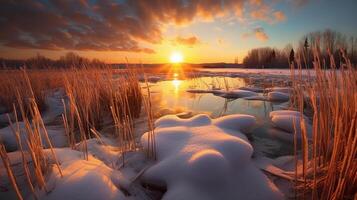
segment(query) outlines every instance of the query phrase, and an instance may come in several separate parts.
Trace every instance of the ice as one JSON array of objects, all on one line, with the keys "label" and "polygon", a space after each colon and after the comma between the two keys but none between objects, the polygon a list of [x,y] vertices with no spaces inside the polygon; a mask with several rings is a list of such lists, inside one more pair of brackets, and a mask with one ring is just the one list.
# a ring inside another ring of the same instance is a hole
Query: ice
[{"label": "ice", "polygon": [[264,91],[264,89],[262,88],[250,86],[245,86],[247,87],[241,87],[238,89],[245,90],[255,92],[260,93]]},{"label": "ice", "polygon": [[268,95],[268,100],[271,101],[288,101],[290,98],[289,94],[281,92],[269,92]]},{"label": "ice", "polygon": [[288,94],[292,92],[292,88],[288,87],[274,87],[270,88],[267,88],[266,91],[276,92],[287,93],[288,93]]},{"label": "ice", "polygon": [[238,89],[236,90],[226,91],[222,91],[218,93],[216,93],[214,94],[225,98],[241,98],[254,96],[258,96],[258,93],[246,90],[242,90]]}]

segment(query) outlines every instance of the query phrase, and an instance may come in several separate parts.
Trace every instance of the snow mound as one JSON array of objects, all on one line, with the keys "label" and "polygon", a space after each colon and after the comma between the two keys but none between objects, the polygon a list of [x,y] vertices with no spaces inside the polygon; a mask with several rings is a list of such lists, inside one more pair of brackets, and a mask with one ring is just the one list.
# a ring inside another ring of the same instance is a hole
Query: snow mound
[{"label": "snow mound", "polygon": [[246,90],[241,90],[240,89],[236,90],[228,91],[224,91],[217,93],[217,92],[213,94],[226,98],[241,98],[253,96],[258,96],[258,93]]},{"label": "snow mound", "polygon": [[306,128],[307,134],[307,135],[310,139],[312,135],[312,128],[308,121],[307,117],[303,115],[301,116],[300,112],[296,111],[283,110],[281,111],[274,111],[269,114],[271,119],[271,120],[275,126],[281,129],[290,133],[297,133],[297,137],[301,139],[301,135],[303,128]]},{"label": "snow mound", "polygon": [[288,93],[278,92],[269,92],[268,95],[268,100],[271,101],[287,101],[291,98],[290,97]]},{"label": "snow mound", "polygon": [[278,111],[273,111],[269,113],[269,115],[271,118],[275,116],[287,115],[299,117],[302,116],[306,119],[308,119],[303,113],[301,116],[301,113],[297,111],[291,110],[276,110]]},{"label": "snow mound", "polygon": [[[198,115],[189,119],[181,119],[172,115],[166,116],[157,120],[155,125],[157,156],[157,163],[147,170],[143,175],[142,180],[147,183],[155,186],[167,188],[167,192],[164,194],[163,199],[256,199],[282,199],[283,195],[271,181],[256,167],[251,158],[253,152],[253,148],[244,134],[255,125],[255,119],[253,116],[237,114],[223,117],[216,119],[212,119],[206,115]],[[148,136],[148,132],[141,137],[141,142],[145,149],[147,148]]]},{"label": "snow mound", "polygon": [[125,195],[119,190],[118,182],[122,182],[123,176],[119,171],[114,171],[99,160],[90,155],[88,161],[83,160],[82,153],[77,151],[71,150],[67,148],[56,149],[57,156],[61,164],[62,171],[64,176],[62,178],[55,167],[53,168],[54,172],[49,176],[48,185],[52,186],[53,190],[47,194],[43,193],[40,197],[40,199],[87,199],[125,199]]}]

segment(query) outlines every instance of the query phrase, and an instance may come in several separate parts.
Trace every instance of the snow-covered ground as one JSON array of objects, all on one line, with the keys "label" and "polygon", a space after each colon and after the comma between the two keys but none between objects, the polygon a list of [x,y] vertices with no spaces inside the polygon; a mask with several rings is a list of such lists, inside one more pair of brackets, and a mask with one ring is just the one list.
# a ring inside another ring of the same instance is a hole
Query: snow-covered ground
[{"label": "snow-covered ground", "polygon": [[[241,74],[256,74],[275,75],[291,75],[291,73],[290,69],[254,69],[234,68],[198,68],[197,70],[201,71],[202,72],[221,73],[229,73],[234,74],[232,73]],[[312,70],[301,70],[302,75],[314,75],[316,71]]]}]

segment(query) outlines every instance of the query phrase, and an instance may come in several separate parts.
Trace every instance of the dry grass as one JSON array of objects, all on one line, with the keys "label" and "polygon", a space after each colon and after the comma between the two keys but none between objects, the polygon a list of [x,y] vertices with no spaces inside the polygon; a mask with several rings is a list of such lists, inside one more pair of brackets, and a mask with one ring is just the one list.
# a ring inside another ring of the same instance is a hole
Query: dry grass
[{"label": "dry grass", "polygon": [[[29,98],[34,97],[37,104],[40,110],[42,110],[46,108],[45,102],[46,94],[45,92],[51,89],[59,87],[62,85],[61,73],[56,73],[52,70],[30,70],[23,73],[24,70],[0,70],[0,103],[7,111],[11,111],[13,103],[17,101],[17,92],[18,90],[21,94],[22,101],[26,102]],[[25,76],[27,76],[30,82],[31,86],[31,90],[30,91],[29,86]],[[32,96],[31,91],[33,94]]]},{"label": "dry grass", "polygon": [[[87,138],[97,138],[102,144],[100,129],[104,126],[113,126],[116,130],[111,134],[118,139],[118,144],[121,148],[123,163],[125,152],[137,150],[138,147],[134,133],[134,119],[140,116],[143,98],[135,69],[131,69],[116,71],[109,68],[103,69],[82,69],[34,71],[18,70],[8,71],[11,75],[7,75],[4,71],[0,72],[0,81],[4,84],[0,85],[0,100],[8,112],[12,112],[12,117],[8,116],[10,126],[17,141],[18,148],[21,152],[24,173],[30,190],[36,200],[35,186],[47,192],[45,177],[50,168],[50,162],[54,163],[62,176],[60,165],[57,159],[40,112],[46,105],[46,94],[56,88],[64,88],[66,98],[62,100],[65,112],[61,115],[64,126],[64,131],[67,136],[69,146],[75,149],[82,146],[84,158],[88,160]],[[10,180],[20,199],[21,193],[11,170],[11,164],[8,160],[5,149],[1,149],[2,158],[8,172]],[[45,143],[50,150],[52,159],[44,154]],[[19,120],[24,121],[25,131],[20,133]],[[21,141],[20,134],[26,134],[26,141]],[[34,177],[31,177],[31,167],[33,167]],[[147,106],[146,113],[152,113]],[[23,144],[27,144],[28,149],[23,148]],[[33,166],[28,164],[31,159]],[[30,158],[24,156],[30,154]]]},{"label": "dry grass", "polygon": [[[303,184],[297,184],[299,198],[309,199],[351,199],[355,198],[357,187],[357,162],[356,158],[357,154],[357,71],[345,56],[344,61],[339,69],[337,69],[332,55],[330,58],[331,70],[325,70],[323,67],[325,62],[320,59],[318,51],[314,50],[314,68],[315,76],[308,77],[308,82],[302,78],[301,71],[304,65],[304,54],[299,54],[297,62],[297,74],[292,76],[293,82],[293,86],[296,92],[295,98],[295,102],[301,113],[307,109],[311,109],[313,113],[313,136],[311,141],[308,140],[306,130],[302,134],[302,173],[296,171],[296,176],[300,176],[305,180]],[[296,69],[292,65],[292,75]]]}]

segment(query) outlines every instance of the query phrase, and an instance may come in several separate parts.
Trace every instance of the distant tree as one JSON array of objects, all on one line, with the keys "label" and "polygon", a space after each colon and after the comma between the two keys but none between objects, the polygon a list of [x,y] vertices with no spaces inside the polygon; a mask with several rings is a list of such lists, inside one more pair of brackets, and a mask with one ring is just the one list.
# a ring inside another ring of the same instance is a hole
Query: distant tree
[{"label": "distant tree", "polygon": [[258,48],[250,50],[245,58],[243,59],[243,63],[245,67],[252,68],[283,68],[287,67],[288,63],[288,58],[284,51],[279,50],[268,47],[264,47],[262,48]]},{"label": "distant tree", "polygon": [[306,51],[309,47],[309,45],[307,37],[305,38],[304,47]]},{"label": "distant tree", "polygon": [[292,64],[295,60],[295,53],[293,49],[291,49],[289,57],[289,63]]}]

